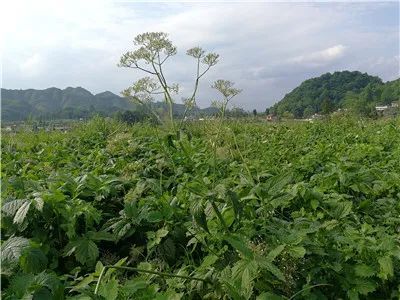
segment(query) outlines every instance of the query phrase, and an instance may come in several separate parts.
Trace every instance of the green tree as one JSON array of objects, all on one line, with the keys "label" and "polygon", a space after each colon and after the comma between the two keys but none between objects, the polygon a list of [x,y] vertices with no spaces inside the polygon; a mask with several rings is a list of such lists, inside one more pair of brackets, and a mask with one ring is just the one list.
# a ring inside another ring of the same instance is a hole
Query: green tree
[{"label": "green tree", "polygon": [[286,119],[294,119],[294,117],[293,113],[289,112],[290,111],[285,111],[282,115],[283,118]]},{"label": "green tree", "polygon": [[315,113],[315,111],[312,107],[308,107],[304,110],[303,114],[304,115],[302,116],[307,118],[311,116]]},{"label": "green tree", "polygon": [[321,110],[322,114],[328,114],[334,111],[334,105],[330,99],[329,98],[325,98],[322,102],[321,106]]}]

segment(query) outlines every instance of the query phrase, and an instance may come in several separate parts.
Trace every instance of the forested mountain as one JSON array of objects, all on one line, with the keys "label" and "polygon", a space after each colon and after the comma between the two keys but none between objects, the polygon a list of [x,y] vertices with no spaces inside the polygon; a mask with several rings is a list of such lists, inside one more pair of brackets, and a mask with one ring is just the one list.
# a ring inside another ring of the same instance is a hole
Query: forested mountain
[{"label": "forested mountain", "polygon": [[69,87],[62,90],[54,87],[43,90],[27,89],[29,90],[19,90],[1,89],[1,97],[2,119],[6,121],[23,120],[30,116],[32,117],[55,118],[74,118],[85,117],[95,112],[101,113],[108,115],[119,110],[123,110],[134,109],[134,105],[128,101],[108,91],[94,95],[82,87],[73,88]]},{"label": "forested mountain", "polygon": [[291,114],[297,118],[307,117],[315,113],[327,114],[340,108],[359,106],[364,106],[370,110],[375,104],[387,104],[399,99],[400,91],[399,80],[383,83],[380,78],[356,71],[341,71],[343,72],[326,73],[319,77],[310,79],[305,81],[298,87],[289,93],[280,101],[273,106],[270,110],[271,113],[281,116],[285,114]]},{"label": "forested mountain", "polygon": [[[1,112],[2,120],[7,121],[13,121],[24,120],[28,117],[50,119],[73,119],[77,118],[88,117],[94,114],[100,114],[106,116],[110,116],[119,111],[136,110],[137,106],[130,101],[108,91],[94,95],[82,87],[73,88],[69,87],[62,90],[54,87],[43,90],[39,90],[31,89],[23,90],[1,89]],[[183,113],[185,109],[184,105],[180,104],[174,104],[174,112],[179,115]],[[207,108],[203,110],[196,108],[195,113],[203,113],[207,115],[215,112],[215,108]],[[165,103],[154,103],[154,108],[160,112],[166,110]]]}]

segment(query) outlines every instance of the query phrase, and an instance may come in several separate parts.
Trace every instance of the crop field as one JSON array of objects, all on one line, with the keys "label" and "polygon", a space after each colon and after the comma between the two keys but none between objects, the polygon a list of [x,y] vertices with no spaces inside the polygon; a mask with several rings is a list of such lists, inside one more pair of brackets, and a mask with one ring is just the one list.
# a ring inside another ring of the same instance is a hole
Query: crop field
[{"label": "crop field", "polygon": [[231,122],[207,121],[190,124],[176,134],[157,126],[143,124],[130,126],[111,120],[96,118],[66,133],[50,132],[2,134],[1,188],[2,192],[1,254],[2,299],[311,299],[400,299],[400,119],[380,120],[360,120],[339,116],[330,120],[292,123]]}]

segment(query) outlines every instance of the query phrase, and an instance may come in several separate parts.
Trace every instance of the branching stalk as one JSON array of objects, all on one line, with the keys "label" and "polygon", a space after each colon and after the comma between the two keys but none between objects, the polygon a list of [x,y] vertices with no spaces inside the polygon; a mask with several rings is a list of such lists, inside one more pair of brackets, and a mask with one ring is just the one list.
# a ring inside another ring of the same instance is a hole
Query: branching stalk
[{"label": "branching stalk", "polygon": [[207,283],[208,283],[212,282],[208,279],[186,276],[182,275],[178,275],[170,273],[148,270],[132,267],[120,266],[106,265],[108,266],[104,266],[101,272],[95,288],[94,294],[98,294],[99,287],[102,279],[104,276],[106,270],[112,268],[116,269],[127,270],[141,273],[145,273],[152,274],[164,277],[172,277],[190,280],[201,281]]}]

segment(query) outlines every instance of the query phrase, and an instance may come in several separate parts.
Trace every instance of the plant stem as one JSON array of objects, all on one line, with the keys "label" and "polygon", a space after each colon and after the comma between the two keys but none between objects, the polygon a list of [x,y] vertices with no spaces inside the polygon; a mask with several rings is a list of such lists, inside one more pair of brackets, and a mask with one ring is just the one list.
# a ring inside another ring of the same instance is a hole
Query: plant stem
[{"label": "plant stem", "polygon": [[291,300],[295,298],[296,296],[305,291],[311,289],[315,287],[324,286],[333,286],[330,284],[318,284],[314,285],[304,288],[301,290],[297,292],[288,299],[289,300]]},{"label": "plant stem", "polygon": [[210,283],[210,280],[202,278],[186,276],[182,275],[174,275],[176,274],[162,272],[147,270],[131,267],[122,266],[118,266],[106,265],[108,266],[104,266],[101,272],[95,289],[94,294],[97,294],[102,279],[106,270],[110,268],[126,270],[144,273],[152,274],[160,276],[172,277],[185,279],[192,280],[201,281],[206,283]]}]

